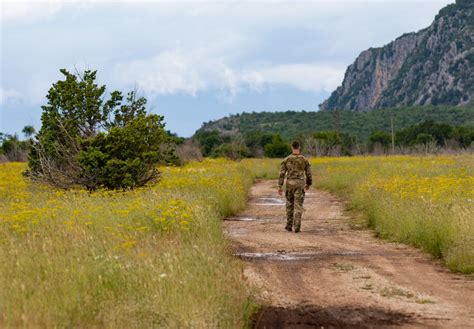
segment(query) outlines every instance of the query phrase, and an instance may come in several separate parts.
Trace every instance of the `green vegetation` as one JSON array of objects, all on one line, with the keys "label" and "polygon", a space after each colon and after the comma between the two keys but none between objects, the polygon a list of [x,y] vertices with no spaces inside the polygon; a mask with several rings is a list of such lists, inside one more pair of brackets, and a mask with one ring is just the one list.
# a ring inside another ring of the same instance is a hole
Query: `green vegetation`
[{"label": "green vegetation", "polygon": [[376,145],[377,146],[378,145],[382,147],[385,152],[387,152],[389,148],[392,143],[392,138],[391,134],[388,133],[383,131],[376,131],[369,136],[368,143],[369,151],[373,151]]},{"label": "green vegetation", "polygon": [[474,127],[469,128],[463,127],[455,127],[445,124],[438,124],[432,121],[427,121],[421,124],[411,126],[396,133],[395,138],[397,145],[410,146],[417,144],[425,144],[432,141],[438,145],[443,146],[450,141],[457,142],[461,148],[468,148],[474,140]]},{"label": "green vegetation", "polygon": [[[348,156],[353,154],[357,152],[357,145],[356,138],[348,134],[344,133],[339,133],[336,131],[328,131],[326,132],[322,132],[316,133],[309,137],[304,139],[305,152],[312,155],[328,156],[335,155],[339,155]],[[334,154],[334,151],[337,151],[337,154]]]},{"label": "green vegetation", "polygon": [[27,157],[27,154],[31,144],[31,137],[35,132],[34,127],[29,125],[23,128],[22,132],[26,139],[21,141],[17,134],[13,135],[5,134],[0,132],[0,163],[10,161],[26,161]]},{"label": "green vegetation", "polygon": [[234,137],[222,135],[217,131],[203,131],[196,134],[194,138],[198,141],[201,151],[202,155],[205,157],[224,157],[235,160],[250,156],[250,152],[246,145],[240,137]]},{"label": "green vegetation", "polygon": [[13,161],[26,161],[27,154],[29,147],[29,142],[27,141],[20,140],[17,135],[12,135],[0,133],[0,162]]},{"label": "green vegetation", "polygon": [[[394,129],[397,131],[428,120],[438,123],[443,123],[455,126],[474,126],[474,107],[442,106],[420,106],[416,107],[381,109],[368,112],[339,111],[297,112],[298,111],[247,113],[234,115],[217,121],[204,124],[202,128],[197,131],[196,135],[206,132],[218,131],[222,135],[233,135],[227,131],[235,131],[244,136],[248,134],[259,132],[263,134],[280,134],[285,141],[297,138],[302,135],[310,135],[318,132],[331,131],[337,131],[356,137],[358,142],[365,142],[373,131],[383,131],[390,132],[391,126],[391,118],[393,118]],[[227,126],[227,130],[223,128],[223,124]]]},{"label": "green vegetation", "polygon": [[86,70],[82,76],[72,74],[62,68],[61,73],[65,76],[64,80],[56,81],[47,94],[48,104],[43,107],[42,126],[30,148],[28,177],[62,188],[67,188],[80,185],[92,190],[103,187],[110,188],[135,188],[157,178],[159,174],[155,167],[160,163],[177,163],[177,158],[174,154],[173,144],[164,128],[163,117],[146,113],[146,98],[136,96],[135,92],[129,92],[124,102],[121,91],[112,91],[108,100],[104,99],[106,87],[96,85],[96,71]]},{"label": "green vegetation", "polygon": [[247,326],[255,307],[250,298],[252,294],[242,275],[241,262],[232,256],[231,250],[222,233],[221,220],[240,211],[246,206],[247,194],[257,170],[268,170],[251,163],[220,160],[207,160],[201,163],[191,163],[185,166],[162,168],[162,180],[127,192],[105,190],[93,192],[82,190],[60,190],[28,182],[20,175],[26,166],[21,163],[0,164],[0,280],[0,328],[241,328]]},{"label": "green vegetation", "polygon": [[[391,153],[392,149],[391,121],[393,121],[394,137],[394,149],[396,153],[439,152],[443,149],[456,150],[464,150],[470,148],[474,139],[474,107],[418,107],[409,109],[411,114],[407,113],[408,109],[390,109],[363,113],[348,111],[258,113],[236,115],[206,124],[195,134],[194,139],[200,147],[204,156],[225,156],[234,159],[246,157],[282,157],[290,151],[285,145],[296,139],[302,142],[305,154],[323,156],[354,155],[372,153]],[[314,122],[315,118],[333,120],[334,124],[329,121],[325,126],[321,126],[321,120]],[[340,130],[319,130],[323,127],[335,128]],[[360,124],[354,127],[354,122]],[[220,129],[223,125],[227,129]]]},{"label": "green vegetation", "polygon": [[281,158],[286,157],[290,152],[291,154],[291,149],[288,142],[284,141],[281,137],[281,136],[277,134],[272,137],[272,139],[271,143],[265,144],[264,147],[264,154],[266,157],[275,158]]},{"label": "green vegetation", "polygon": [[473,155],[462,155],[460,156],[413,157],[402,156],[390,157],[317,158],[311,160],[316,186],[327,189],[348,199],[350,209],[362,212],[366,216],[369,226],[375,230],[380,237],[413,245],[430,253],[434,256],[442,259],[451,270],[467,273],[474,273],[474,228],[472,199],[474,191],[472,186],[474,162]]}]

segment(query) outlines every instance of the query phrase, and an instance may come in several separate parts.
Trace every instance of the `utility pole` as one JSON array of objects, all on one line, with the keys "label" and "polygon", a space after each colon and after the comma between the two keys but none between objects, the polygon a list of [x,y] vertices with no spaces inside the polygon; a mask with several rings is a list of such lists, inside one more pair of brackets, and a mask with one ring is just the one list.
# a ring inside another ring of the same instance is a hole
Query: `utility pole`
[{"label": "utility pole", "polygon": [[393,114],[391,117],[391,131],[392,147],[392,155],[396,154],[395,153],[395,140],[394,131],[393,118]]}]

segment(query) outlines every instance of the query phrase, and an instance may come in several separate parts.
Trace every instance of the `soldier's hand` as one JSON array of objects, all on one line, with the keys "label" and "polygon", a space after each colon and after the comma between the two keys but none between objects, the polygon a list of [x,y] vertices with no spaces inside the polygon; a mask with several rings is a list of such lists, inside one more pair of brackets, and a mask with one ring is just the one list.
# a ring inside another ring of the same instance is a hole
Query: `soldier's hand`
[{"label": "soldier's hand", "polygon": [[304,190],[307,191],[308,191],[310,187],[309,186],[305,186]]},{"label": "soldier's hand", "polygon": [[283,191],[280,187],[278,190],[278,193],[280,196],[283,195]]}]

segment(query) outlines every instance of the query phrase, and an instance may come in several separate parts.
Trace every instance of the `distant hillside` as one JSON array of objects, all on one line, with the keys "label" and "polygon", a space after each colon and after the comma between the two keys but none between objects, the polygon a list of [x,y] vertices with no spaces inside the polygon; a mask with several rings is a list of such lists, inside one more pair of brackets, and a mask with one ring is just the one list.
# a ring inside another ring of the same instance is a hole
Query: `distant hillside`
[{"label": "distant hillside", "polygon": [[416,33],[405,34],[394,41],[381,48],[371,48],[361,53],[352,65],[348,67],[343,82],[320,107],[323,110],[343,109],[357,111],[367,111],[380,108],[425,105],[464,105],[474,103],[474,0],[457,0],[455,4],[448,5],[439,12],[431,26]]},{"label": "distant hillside", "polygon": [[304,112],[289,111],[285,112],[272,112],[246,113],[229,116],[216,121],[207,122],[195,133],[206,131],[218,131],[224,135],[232,136],[257,131],[280,134],[287,140],[303,134],[310,134],[322,131],[336,130],[356,136],[359,141],[365,141],[374,130],[390,131],[390,118],[393,117],[394,129],[399,130],[415,124],[421,123],[427,120],[432,120],[439,123],[444,123],[456,126],[474,126],[474,106],[467,107],[449,106],[421,106],[415,107],[384,109],[372,112],[334,111]]}]

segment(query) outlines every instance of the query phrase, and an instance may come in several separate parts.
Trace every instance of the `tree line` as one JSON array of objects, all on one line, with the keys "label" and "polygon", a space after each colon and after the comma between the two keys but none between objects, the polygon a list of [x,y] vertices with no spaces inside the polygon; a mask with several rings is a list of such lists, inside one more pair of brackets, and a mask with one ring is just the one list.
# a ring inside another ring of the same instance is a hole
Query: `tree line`
[{"label": "tree line", "polygon": [[308,111],[262,112],[242,113],[229,116],[218,120],[205,123],[198,132],[217,130],[225,135],[237,132],[243,135],[253,131],[260,131],[265,133],[280,134],[285,140],[290,140],[302,134],[308,136],[318,132],[338,131],[356,137],[359,142],[365,142],[370,135],[375,131],[391,132],[392,128],[397,131],[419,124],[425,121],[432,121],[453,126],[474,126],[474,104],[465,106],[420,106],[379,109],[371,111],[359,112],[344,110]]},{"label": "tree line", "polygon": [[[395,131],[393,135],[389,132],[378,130],[372,132],[365,141],[360,142],[357,136],[332,130],[305,134],[299,134],[290,139],[284,137],[278,133],[265,132],[258,130],[250,131],[243,134],[227,134],[217,130],[207,131],[199,131],[190,140],[180,137],[168,131],[164,131],[167,142],[174,147],[172,151],[175,163],[202,159],[202,157],[224,157],[232,159],[237,159],[253,157],[264,157],[279,158],[284,157],[291,152],[290,142],[296,139],[302,143],[304,153],[313,156],[348,156],[364,154],[386,154],[429,153],[465,151],[474,150],[474,127],[455,126],[443,123],[436,123],[430,119],[419,124],[412,125],[404,129]],[[25,126],[22,132],[26,139],[21,139],[16,135],[11,135],[0,133],[0,161],[27,161],[29,151],[33,146],[32,142],[35,129],[31,126]],[[99,163],[88,163],[90,170]],[[126,148],[131,145],[121,145]],[[84,151],[82,157],[87,157]],[[124,171],[129,170],[125,166]]]},{"label": "tree line", "polygon": [[204,156],[211,157],[226,157],[234,159],[249,157],[268,157],[279,158],[288,155],[291,150],[289,145],[292,140],[299,140],[303,146],[303,152],[308,155],[317,156],[348,156],[366,154],[381,154],[434,153],[446,151],[465,151],[474,149],[474,127],[453,126],[428,120],[391,133],[378,130],[371,133],[365,141],[360,141],[356,136],[346,133],[342,133],[334,130],[330,131],[315,132],[311,134],[298,134],[291,139],[282,137],[279,133],[264,132],[257,130],[241,134],[231,135],[217,130],[209,131],[199,131],[193,138]]}]

